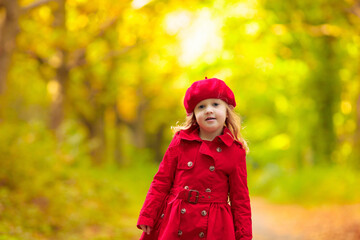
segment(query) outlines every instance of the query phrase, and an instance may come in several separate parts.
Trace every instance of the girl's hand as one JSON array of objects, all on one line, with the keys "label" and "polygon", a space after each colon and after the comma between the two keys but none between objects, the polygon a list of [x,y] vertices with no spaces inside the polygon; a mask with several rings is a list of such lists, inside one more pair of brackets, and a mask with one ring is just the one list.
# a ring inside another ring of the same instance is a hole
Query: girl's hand
[{"label": "girl's hand", "polygon": [[149,235],[151,230],[151,228],[149,226],[145,225],[140,225],[140,227],[143,231],[144,232]]}]

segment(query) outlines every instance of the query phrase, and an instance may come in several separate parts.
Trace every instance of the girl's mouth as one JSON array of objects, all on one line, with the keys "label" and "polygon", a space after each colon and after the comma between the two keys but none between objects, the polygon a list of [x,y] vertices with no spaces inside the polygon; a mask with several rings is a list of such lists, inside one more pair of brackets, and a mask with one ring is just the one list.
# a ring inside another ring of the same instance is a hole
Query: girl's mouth
[{"label": "girl's mouth", "polygon": [[217,118],[211,117],[209,117],[204,120],[208,121],[211,120],[215,120]]}]

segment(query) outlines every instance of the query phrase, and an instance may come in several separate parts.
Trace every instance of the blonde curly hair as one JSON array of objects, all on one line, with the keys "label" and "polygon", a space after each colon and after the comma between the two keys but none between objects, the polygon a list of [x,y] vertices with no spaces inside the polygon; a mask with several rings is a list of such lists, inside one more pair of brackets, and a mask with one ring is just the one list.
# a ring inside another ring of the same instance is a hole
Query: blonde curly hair
[{"label": "blonde curly hair", "polygon": [[[233,134],[234,138],[242,144],[247,153],[249,152],[249,148],[247,143],[245,139],[242,136],[240,131],[241,129],[241,117],[235,112],[233,107],[226,104],[227,117],[224,124],[230,131]],[[187,116],[185,120],[182,124],[171,127],[174,133],[175,133],[181,130],[186,130],[198,124],[196,120],[195,115],[196,114],[192,113],[191,114]]]}]

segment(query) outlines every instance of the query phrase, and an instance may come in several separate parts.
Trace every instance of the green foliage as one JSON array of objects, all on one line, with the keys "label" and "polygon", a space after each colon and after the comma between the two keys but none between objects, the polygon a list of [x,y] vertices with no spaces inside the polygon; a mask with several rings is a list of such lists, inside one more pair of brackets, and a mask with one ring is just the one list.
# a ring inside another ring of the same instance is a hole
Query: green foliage
[{"label": "green foliage", "polygon": [[280,168],[274,164],[270,164],[262,171],[250,171],[249,176],[249,180],[250,192],[255,195],[259,195],[264,196],[275,202],[282,203],[294,203],[302,205],[310,205],[314,206],[322,204],[332,204],[355,203],[359,202],[360,198],[360,194],[355,187],[360,185],[360,180],[358,177],[359,172],[349,168],[336,166],[328,167],[311,167],[295,170],[287,170]]},{"label": "green foliage", "polygon": [[66,136],[61,146],[57,146],[55,138],[42,126],[38,124],[28,125],[17,125],[17,128],[2,124],[1,145],[0,151],[2,156],[0,178],[0,210],[1,214],[0,237],[4,239],[108,239],[118,238],[125,239],[139,234],[135,227],[137,215],[156,168],[156,166],[149,164],[145,152],[136,156],[138,163],[121,169],[112,164],[108,164],[94,168],[86,154],[80,152],[86,147],[79,131],[75,131],[73,126],[64,127]]}]

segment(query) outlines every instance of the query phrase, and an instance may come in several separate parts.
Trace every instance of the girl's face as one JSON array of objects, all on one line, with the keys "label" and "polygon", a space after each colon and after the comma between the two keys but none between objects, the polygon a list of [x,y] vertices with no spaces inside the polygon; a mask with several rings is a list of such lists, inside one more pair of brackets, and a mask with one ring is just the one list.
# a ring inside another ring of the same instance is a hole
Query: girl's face
[{"label": "girl's face", "polygon": [[206,99],[202,101],[197,104],[194,110],[195,117],[198,124],[200,128],[200,137],[204,140],[213,140],[214,138],[222,133],[223,128],[227,115],[226,104],[223,100],[210,98],[212,99]]}]

